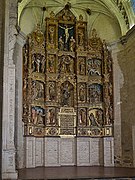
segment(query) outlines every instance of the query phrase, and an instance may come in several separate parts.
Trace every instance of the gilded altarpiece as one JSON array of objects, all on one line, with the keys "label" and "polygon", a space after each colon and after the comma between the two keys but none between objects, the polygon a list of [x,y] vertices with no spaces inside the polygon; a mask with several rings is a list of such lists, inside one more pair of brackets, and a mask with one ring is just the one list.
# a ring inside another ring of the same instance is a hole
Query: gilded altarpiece
[{"label": "gilded altarpiece", "polygon": [[81,14],[78,21],[69,9],[65,8],[55,15],[52,11],[49,17],[45,19],[46,30],[44,34],[38,24],[36,30],[29,35],[23,50],[23,110],[24,134],[28,136],[38,136],[42,137],[47,136],[83,136],[96,137],[113,136],[113,87],[112,64],[111,55],[104,40],[103,43],[99,37],[98,37],[95,29],[92,30],[90,37],[88,36],[87,29],[87,22],[84,21]]}]

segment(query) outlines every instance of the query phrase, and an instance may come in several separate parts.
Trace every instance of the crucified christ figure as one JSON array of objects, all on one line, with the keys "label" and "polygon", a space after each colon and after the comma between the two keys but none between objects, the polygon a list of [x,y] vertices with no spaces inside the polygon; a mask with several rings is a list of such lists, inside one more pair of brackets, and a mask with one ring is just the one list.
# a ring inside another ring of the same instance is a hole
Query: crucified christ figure
[{"label": "crucified christ figure", "polygon": [[65,35],[65,43],[67,43],[69,36],[69,30],[73,28],[73,27],[68,28],[68,26],[66,24],[65,27],[63,27],[59,25],[60,28],[64,29],[65,33],[64,37]]}]

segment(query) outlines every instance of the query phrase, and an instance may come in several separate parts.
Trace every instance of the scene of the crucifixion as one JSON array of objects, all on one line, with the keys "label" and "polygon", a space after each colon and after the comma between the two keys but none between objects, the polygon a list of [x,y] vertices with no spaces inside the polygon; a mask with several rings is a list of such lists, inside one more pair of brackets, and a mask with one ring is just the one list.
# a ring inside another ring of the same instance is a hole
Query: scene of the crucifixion
[{"label": "scene of the crucifixion", "polygon": [[23,49],[23,121],[25,125],[25,135],[36,136],[59,136],[63,135],[70,136],[91,136],[95,137],[112,136],[113,124],[113,88],[112,65],[111,55],[106,44],[106,42],[101,40],[96,31],[96,29],[92,29],[89,33],[87,30],[87,22],[84,21],[82,15],[80,15],[78,20],[69,9],[63,8],[58,14],[50,13],[50,16],[45,19],[46,28],[45,33],[42,32],[39,24],[32,33],[28,35],[27,41]]}]

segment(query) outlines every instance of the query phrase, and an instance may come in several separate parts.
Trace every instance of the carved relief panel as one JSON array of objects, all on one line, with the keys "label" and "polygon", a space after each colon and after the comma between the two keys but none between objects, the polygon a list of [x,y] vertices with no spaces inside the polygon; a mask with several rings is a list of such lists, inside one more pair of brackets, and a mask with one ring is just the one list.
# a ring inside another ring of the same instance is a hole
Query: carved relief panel
[{"label": "carved relief panel", "polygon": [[38,100],[39,101],[44,101],[45,95],[45,91],[44,82],[43,82],[36,80],[32,80],[31,84],[32,82],[31,91],[31,100],[34,101]]},{"label": "carved relief panel", "polygon": [[61,101],[60,102],[61,106],[65,106],[72,107],[74,106],[74,88],[72,84],[68,81],[65,81],[61,86],[61,94],[60,92],[61,96]]},{"label": "carved relief panel", "polygon": [[50,73],[55,73],[56,71],[56,56],[53,54],[49,54],[47,57],[47,72]]},{"label": "carved relief panel", "polygon": [[36,53],[32,54],[32,68],[33,72],[37,72],[40,73],[38,72],[43,73],[45,72],[45,59],[44,55],[43,55],[39,53]]},{"label": "carved relief panel", "polygon": [[55,126],[57,124],[56,115],[56,111],[54,107],[49,107],[51,108],[48,108],[47,112],[47,116],[46,125],[49,126]]},{"label": "carved relief panel", "polygon": [[87,64],[88,68],[87,66],[87,72],[89,76],[101,76],[102,72],[102,63],[100,59],[89,59],[87,60]]},{"label": "carved relief panel", "polygon": [[86,126],[87,124],[87,112],[86,108],[79,108],[78,113],[78,125],[81,126]]},{"label": "carved relief panel", "polygon": [[78,57],[78,62],[77,65],[78,63],[77,71],[78,69],[78,74],[81,75],[86,75],[86,58],[84,57]]},{"label": "carved relief panel", "polygon": [[102,85],[98,84],[92,84],[88,86],[88,93],[89,103],[92,104],[96,104],[104,102],[103,101],[103,90]]},{"label": "carved relief panel", "polygon": [[86,102],[87,92],[86,84],[84,83],[79,83],[78,86],[78,101],[82,102]]},{"label": "carved relief panel", "polygon": [[88,116],[88,125],[91,126],[95,126],[100,127],[101,126],[102,128],[103,122],[103,113],[102,109],[89,109]]},{"label": "carved relief panel", "polygon": [[74,74],[74,59],[70,56],[64,55],[60,57],[59,58],[58,71],[59,73]]},{"label": "carved relief panel", "polygon": [[31,109],[31,113],[32,123],[35,125],[44,125],[45,123],[45,112],[43,108],[39,106],[32,106]]},{"label": "carved relief panel", "polygon": [[52,81],[51,80],[48,84],[49,89],[48,87],[49,93],[49,101],[53,101],[51,102],[56,101],[56,82]]}]

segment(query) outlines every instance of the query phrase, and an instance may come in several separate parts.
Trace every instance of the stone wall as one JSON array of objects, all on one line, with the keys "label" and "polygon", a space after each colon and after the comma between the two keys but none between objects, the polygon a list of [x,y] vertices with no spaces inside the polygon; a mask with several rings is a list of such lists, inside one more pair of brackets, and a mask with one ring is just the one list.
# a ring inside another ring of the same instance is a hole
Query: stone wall
[{"label": "stone wall", "polygon": [[23,70],[22,65],[23,62],[22,57],[23,59],[22,54],[23,54],[22,52],[25,41],[25,38],[23,34],[22,33],[18,33],[16,40],[16,43],[14,51],[15,61],[15,75],[16,73],[15,80],[15,138],[16,154],[17,158],[16,159],[16,167],[20,169],[20,168],[24,168],[25,154],[24,147],[25,141],[23,136],[24,130],[24,124],[22,121],[22,103],[23,105],[22,98],[22,68]]},{"label": "stone wall", "polygon": [[115,156],[116,160],[115,165],[118,166],[132,167],[133,165],[135,168],[135,140],[134,135],[135,135],[134,131],[135,123],[135,27],[134,27],[125,35],[127,36],[122,37],[120,42],[113,44],[112,49],[113,58],[114,62],[114,94],[115,100],[114,98],[115,112],[114,133]]},{"label": "stone wall", "polygon": [[115,42],[115,43],[111,45],[112,54],[113,62],[113,74],[114,90],[113,89],[114,97],[114,150],[115,166],[121,166],[121,160],[122,154],[121,145],[122,147],[121,140],[121,105],[120,94],[120,90],[123,85],[124,79],[123,80],[123,75],[119,64],[117,55],[119,52],[120,51],[119,46],[119,42]]},{"label": "stone wall", "polygon": [[118,54],[118,60],[122,70],[124,78],[124,83],[120,93],[121,93],[121,115],[122,123],[121,121],[122,137],[122,155],[123,165],[126,166],[132,166],[134,162],[133,163],[133,158],[135,155],[133,155],[133,145],[132,128],[135,124],[135,28],[134,28],[128,33],[126,38],[127,42],[124,43],[122,47],[122,51]]}]

